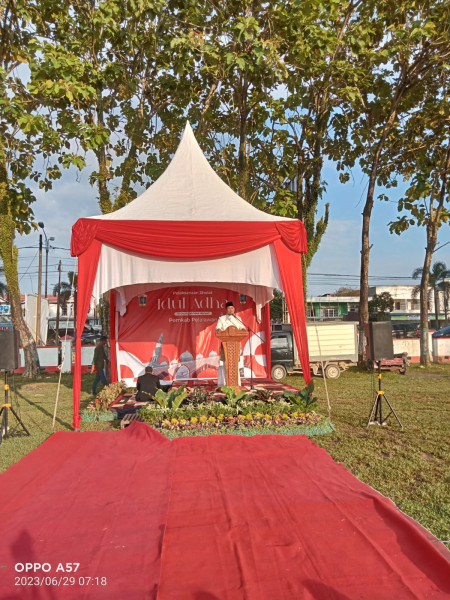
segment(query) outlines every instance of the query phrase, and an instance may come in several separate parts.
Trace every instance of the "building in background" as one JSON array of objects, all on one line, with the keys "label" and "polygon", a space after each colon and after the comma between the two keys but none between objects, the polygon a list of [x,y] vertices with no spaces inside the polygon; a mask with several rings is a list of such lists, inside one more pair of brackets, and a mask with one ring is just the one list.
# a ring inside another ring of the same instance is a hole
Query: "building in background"
[{"label": "building in background", "polygon": [[[420,303],[417,285],[386,285],[369,287],[369,301],[376,295],[380,295],[386,291],[390,294],[394,302],[394,307],[390,314],[393,327],[393,337],[417,337],[420,324]],[[359,295],[343,295],[335,293],[307,297],[307,321],[329,321],[344,320],[359,321]],[[438,294],[438,312],[439,323],[435,324],[435,314],[434,293],[431,289],[428,300],[430,326],[435,329],[442,327],[448,323],[445,298],[443,291]],[[283,323],[289,323],[290,321],[286,308],[285,302],[283,302]]]},{"label": "building in background", "polygon": [[342,320],[350,314],[357,314],[359,307],[359,296],[339,296],[335,294],[329,294],[322,296],[307,297],[307,320],[315,320],[319,321],[330,320]]}]

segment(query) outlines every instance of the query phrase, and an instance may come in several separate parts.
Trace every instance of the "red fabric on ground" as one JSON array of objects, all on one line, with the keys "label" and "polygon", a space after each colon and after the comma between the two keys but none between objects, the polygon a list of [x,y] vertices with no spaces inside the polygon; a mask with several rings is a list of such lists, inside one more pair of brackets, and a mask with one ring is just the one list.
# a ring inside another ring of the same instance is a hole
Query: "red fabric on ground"
[{"label": "red fabric on ground", "polygon": [[[450,597],[450,566],[439,552],[391,502],[358,480],[304,436],[261,436],[250,438],[235,436],[213,437],[195,439],[183,438],[175,440],[176,454],[173,461],[173,486],[163,551],[160,599],[215,598],[222,600],[245,598],[251,600],[346,600],[364,600],[423,599]],[[176,571],[176,579],[169,576]]]},{"label": "red fabric on ground", "polygon": [[[304,436],[283,436],[182,438],[170,442],[142,423],[135,423],[121,432],[59,433],[0,477],[0,501],[4,509],[0,527],[0,598],[76,598],[218,600],[295,600],[374,600],[450,598],[450,565],[432,542],[391,503],[357,479]],[[15,585],[15,562],[58,562],[81,562],[80,570],[71,576],[108,577],[108,586],[68,586],[63,589]]]},{"label": "red fabric on ground", "polygon": [[[0,598],[4,600],[15,599],[89,599],[93,598],[137,600],[155,598],[160,576],[160,551],[165,526],[171,481],[170,464],[171,443],[157,432],[146,426],[128,428],[120,432],[59,432],[0,477],[0,505],[3,509],[0,523]],[[43,585],[15,585],[16,577],[40,577],[76,577],[76,585],[47,586]],[[14,570],[15,563],[50,563],[52,572],[20,573]],[[58,563],[81,563],[77,573],[56,572]],[[79,577],[107,578],[107,585],[103,586],[94,579],[87,585],[78,585]]]}]

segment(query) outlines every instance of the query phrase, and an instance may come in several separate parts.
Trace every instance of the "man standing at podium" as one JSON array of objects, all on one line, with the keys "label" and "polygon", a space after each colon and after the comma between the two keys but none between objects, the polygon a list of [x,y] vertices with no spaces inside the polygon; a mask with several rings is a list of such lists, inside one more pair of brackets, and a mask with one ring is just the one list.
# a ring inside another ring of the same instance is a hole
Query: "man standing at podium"
[{"label": "man standing at podium", "polygon": [[[225,306],[226,308],[226,314],[219,317],[216,327],[216,331],[225,331],[228,327],[233,326],[241,330],[245,330],[246,328],[242,321],[235,315],[235,308],[233,302],[227,302]],[[218,373],[218,387],[226,385],[225,362],[224,350],[221,343],[220,362]],[[239,377],[239,385],[240,383],[240,375]]]},{"label": "man standing at podium", "polygon": [[235,308],[233,302],[227,302],[225,306],[226,306],[226,314],[219,317],[216,327],[216,331],[224,331],[230,326],[234,326],[238,329],[247,329],[243,323],[239,318],[235,316]]}]

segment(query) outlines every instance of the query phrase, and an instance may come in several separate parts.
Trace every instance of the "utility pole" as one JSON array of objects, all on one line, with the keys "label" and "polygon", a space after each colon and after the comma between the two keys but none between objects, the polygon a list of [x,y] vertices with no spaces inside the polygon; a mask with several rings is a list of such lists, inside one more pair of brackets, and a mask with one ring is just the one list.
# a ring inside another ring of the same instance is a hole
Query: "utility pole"
[{"label": "utility pole", "polygon": [[42,275],[42,246],[43,248],[42,239],[42,233],[39,236],[39,260],[38,283],[37,303],[36,308],[36,318],[35,339],[37,347],[40,343],[41,337],[40,333],[41,329],[41,297]]},{"label": "utility pole", "polygon": [[60,309],[60,297],[61,275],[61,261],[60,259],[58,266],[58,274],[59,272],[58,281],[57,303],[56,325],[56,344],[59,345],[59,331]]},{"label": "utility pole", "polygon": [[448,316],[448,292],[446,279],[444,274],[443,281],[443,291],[444,311],[444,324],[447,325],[448,323],[447,314]]}]

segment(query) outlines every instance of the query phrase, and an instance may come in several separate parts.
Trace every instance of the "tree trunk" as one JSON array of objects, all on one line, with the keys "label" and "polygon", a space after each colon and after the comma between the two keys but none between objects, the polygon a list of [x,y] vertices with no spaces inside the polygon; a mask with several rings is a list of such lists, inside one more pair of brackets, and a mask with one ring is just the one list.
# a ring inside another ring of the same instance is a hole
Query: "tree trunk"
[{"label": "tree trunk", "polygon": [[401,93],[397,90],[390,115],[385,124],[373,158],[365,206],[363,212],[361,259],[360,281],[359,327],[360,331],[358,351],[358,364],[363,367],[366,361],[365,344],[365,332],[367,329],[369,321],[368,300],[368,292],[369,260],[371,247],[369,240],[370,222],[374,201],[374,195],[380,159],[385,142],[393,126],[396,116],[396,108]]},{"label": "tree trunk", "polygon": [[106,335],[109,339],[111,333],[110,330],[110,299],[109,292],[105,292],[100,300],[100,317],[102,329],[102,335]]},{"label": "tree trunk", "polygon": [[11,310],[12,321],[14,329],[18,331],[20,336],[20,343],[23,348],[25,361],[24,377],[36,378],[40,378],[40,365],[35,341],[23,317],[18,279],[18,249],[14,246],[15,226],[12,217],[8,214],[0,214],[0,255],[3,262],[5,275],[8,287]]},{"label": "tree trunk", "polygon": [[430,234],[427,231],[427,244],[420,286],[420,364],[427,367],[430,363],[429,356],[428,331],[429,327],[428,318],[428,297],[429,275],[433,252],[435,244],[433,244]]},{"label": "tree trunk", "polygon": [[[98,164],[98,168],[97,183],[99,195],[99,206],[102,214],[108,214],[114,210],[112,203],[108,186],[109,172],[106,148],[106,144],[103,143],[94,151],[97,158]],[[104,127],[104,120],[102,95],[102,88],[99,91],[99,97],[97,105],[97,123],[93,122],[92,125],[99,127]]]},{"label": "tree trunk", "polygon": [[439,329],[439,294],[438,289],[436,283],[433,288],[434,299],[435,317],[435,325],[436,329]]},{"label": "tree trunk", "polygon": [[239,147],[238,162],[239,176],[238,193],[241,198],[246,199],[247,192],[248,172],[247,145],[247,113],[245,109],[241,109],[240,118]]},{"label": "tree trunk", "polygon": [[[436,247],[438,232],[441,225],[444,203],[447,197],[447,188],[448,174],[450,170],[450,140],[449,142],[445,161],[442,167],[441,186],[437,199],[437,204],[434,208],[433,201],[433,195],[430,199],[429,212],[429,218],[426,225],[427,237],[427,244],[420,290],[421,320],[420,350],[421,354],[420,360],[422,365],[429,366],[428,331],[428,301],[427,294],[429,279],[429,275],[432,257]],[[435,304],[437,294],[435,288]]]},{"label": "tree trunk", "polygon": [[22,314],[20,291],[18,279],[18,249],[14,246],[15,228],[15,223],[11,213],[8,194],[8,177],[3,146],[0,140],[0,256],[3,262],[5,277],[7,282],[13,327],[19,332],[21,345],[24,351],[25,364],[24,377],[40,377],[40,368],[36,345]]},{"label": "tree trunk", "polygon": [[369,257],[370,253],[369,236],[371,212],[373,205],[373,190],[370,204],[366,200],[366,204],[363,214],[362,239],[361,259],[360,280],[359,326],[358,361],[359,366],[364,366],[366,361],[365,342],[365,332],[369,322],[368,299],[369,294],[368,289]]}]

